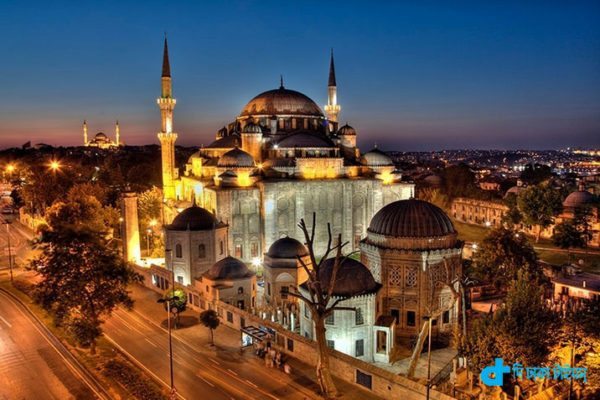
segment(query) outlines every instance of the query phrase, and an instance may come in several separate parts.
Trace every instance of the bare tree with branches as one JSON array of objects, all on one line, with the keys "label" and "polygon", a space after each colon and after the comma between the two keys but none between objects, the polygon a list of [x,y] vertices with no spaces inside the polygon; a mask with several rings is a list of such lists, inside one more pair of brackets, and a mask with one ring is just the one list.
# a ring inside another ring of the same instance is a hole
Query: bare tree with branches
[{"label": "bare tree with branches", "polygon": [[[316,214],[312,214],[312,227],[308,227],[303,218],[298,225],[304,235],[310,258],[310,265],[302,257],[298,257],[299,262],[307,274],[309,280],[302,286],[307,289],[302,291],[296,289],[288,294],[300,299],[310,311],[315,330],[315,340],[317,344],[317,352],[318,356],[316,370],[318,380],[323,396],[328,399],[337,397],[337,391],[331,375],[329,364],[329,350],[327,346],[325,322],[326,318],[334,312],[339,310],[356,311],[355,308],[338,305],[348,297],[335,296],[334,292],[337,280],[337,274],[342,264],[350,255],[343,255],[342,250],[349,242],[342,243],[340,233],[334,245],[330,222],[327,224],[328,238],[326,249],[322,257],[317,261],[314,248],[315,240]],[[333,254],[334,262],[330,280],[322,283],[321,271],[323,263]]]}]

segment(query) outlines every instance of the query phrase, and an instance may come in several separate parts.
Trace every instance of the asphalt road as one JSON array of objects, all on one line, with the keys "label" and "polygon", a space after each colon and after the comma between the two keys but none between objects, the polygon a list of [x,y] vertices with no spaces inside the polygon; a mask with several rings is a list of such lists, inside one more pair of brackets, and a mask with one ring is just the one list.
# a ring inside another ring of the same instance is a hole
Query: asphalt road
[{"label": "asphalt road", "polygon": [[57,340],[17,301],[0,289],[0,399],[30,399],[34,400],[57,399],[88,399],[109,398],[89,374]]},{"label": "asphalt road", "polygon": [[[273,378],[265,368],[257,368],[254,364],[244,363],[234,358],[218,357],[202,343],[187,344],[173,336],[174,370],[174,380],[178,395],[183,399],[228,399],[294,399],[303,400],[309,398],[306,394],[290,389],[288,382]],[[149,373],[166,386],[170,384],[168,338],[164,329],[143,317],[135,311],[118,310],[104,325],[105,336]]]}]

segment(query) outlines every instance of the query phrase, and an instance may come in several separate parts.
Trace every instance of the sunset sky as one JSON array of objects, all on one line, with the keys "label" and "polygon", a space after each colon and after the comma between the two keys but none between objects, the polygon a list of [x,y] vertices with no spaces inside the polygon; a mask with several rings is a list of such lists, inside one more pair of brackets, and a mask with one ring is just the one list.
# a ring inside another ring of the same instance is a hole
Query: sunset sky
[{"label": "sunset sky", "polygon": [[81,123],[87,118],[91,135],[101,130],[113,137],[115,119],[120,121],[122,139],[128,144],[157,143],[156,133],[160,128],[160,116],[155,100],[159,95],[163,34],[167,31],[175,96],[175,128],[181,145],[209,144],[218,128],[233,120],[247,101],[262,91],[278,87],[280,74],[284,74],[285,87],[303,92],[322,106],[326,103],[329,50],[334,47],[341,120],[356,127],[363,151],[376,143],[388,150],[423,150],[469,148],[524,148],[545,149],[571,146],[600,147],[600,1],[377,2],[269,1],[252,2],[144,1],[77,2],[17,1],[2,5],[0,47],[2,56],[0,70],[0,149],[29,141],[60,145],[82,144]]}]

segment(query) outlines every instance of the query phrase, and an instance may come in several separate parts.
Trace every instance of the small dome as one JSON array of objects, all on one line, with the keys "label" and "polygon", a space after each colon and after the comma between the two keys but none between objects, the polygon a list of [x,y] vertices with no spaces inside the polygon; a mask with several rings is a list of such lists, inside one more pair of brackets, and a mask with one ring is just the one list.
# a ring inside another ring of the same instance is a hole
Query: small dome
[{"label": "small dome", "polygon": [[270,90],[262,93],[250,100],[241,112],[240,116],[263,115],[298,115],[323,117],[323,113],[317,104],[312,99],[301,93],[293,90],[285,89],[283,86],[278,89]]},{"label": "small dome", "polygon": [[442,209],[428,202],[415,199],[402,200],[391,203],[379,210],[371,220],[368,230],[368,232],[378,234],[389,237],[412,238],[430,238],[451,235],[455,235],[456,231],[450,219]]},{"label": "small dome", "polygon": [[[374,293],[381,287],[375,280],[368,268],[359,261],[349,258],[342,258],[340,267],[339,267],[334,284],[333,295],[340,297],[350,297]],[[319,278],[324,289],[328,290],[332,277],[335,258],[329,258],[320,265]]]},{"label": "small dome", "polygon": [[519,193],[523,188],[522,186],[513,186],[509,189],[508,189],[505,195],[505,197],[508,197],[510,195],[518,195]]},{"label": "small dome", "polygon": [[245,133],[263,134],[261,126],[257,124],[256,124],[253,122],[249,122],[249,123],[245,125],[242,132]]},{"label": "small dome", "polygon": [[95,136],[95,139],[100,140],[106,140],[108,139],[107,135],[102,132],[98,132]]},{"label": "small dome", "polygon": [[213,230],[218,224],[218,222],[214,215],[205,209],[194,205],[184,210],[176,216],[171,224],[166,227],[168,230],[177,231],[182,231],[189,230],[194,231]]},{"label": "small dome", "polygon": [[355,136],[356,134],[356,133],[355,129],[347,124],[345,124],[345,125],[338,129],[338,135],[342,135]]},{"label": "small dome", "polygon": [[227,152],[220,157],[218,161],[218,167],[237,167],[241,168],[246,167],[251,168],[255,166],[253,157],[248,153],[238,148],[236,148]]},{"label": "small dome", "polygon": [[275,241],[269,248],[267,255],[272,258],[279,258],[296,259],[298,256],[303,257],[309,254],[307,249],[302,243],[295,239],[290,237],[286,236]]},{"label": "small dome", "polygon": [[213,265],[206,273],[206,275],[209,279],[216,280],[231,280],[247,278],[252,276],[253,274],[243,262],[231,256],[227,256]]},{"label": "small dome", "polygon": [[563,207],[575,208],[580,207],[593,202],[594,200],[594,195],[586,190],[579,190],[569,194],[563,202]]},{"label": "small dome", "polygon": [[364,165],[377,167],[378,166],[395,166],[391,158],[383,152],[377,148],[375,148],[370,151],[364,154],[361,159],[361,163]]},{"label": "small dome", "polygon": [[324,135],[306,132],[298,132],[286,136],[280,140],[277,144],[279,148],[326,148],[335,147],[332,141]]}]

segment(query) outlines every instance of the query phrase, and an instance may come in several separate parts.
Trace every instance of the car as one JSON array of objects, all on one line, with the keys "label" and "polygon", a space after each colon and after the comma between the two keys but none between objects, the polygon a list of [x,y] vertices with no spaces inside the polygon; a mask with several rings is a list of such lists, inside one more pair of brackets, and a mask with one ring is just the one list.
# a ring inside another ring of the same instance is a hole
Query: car
[{"label": "car", "polygon": [[12,214],[14,213],[14,209],[13,208],[9,206],[6,206],[1,209],[2,214]]}]

